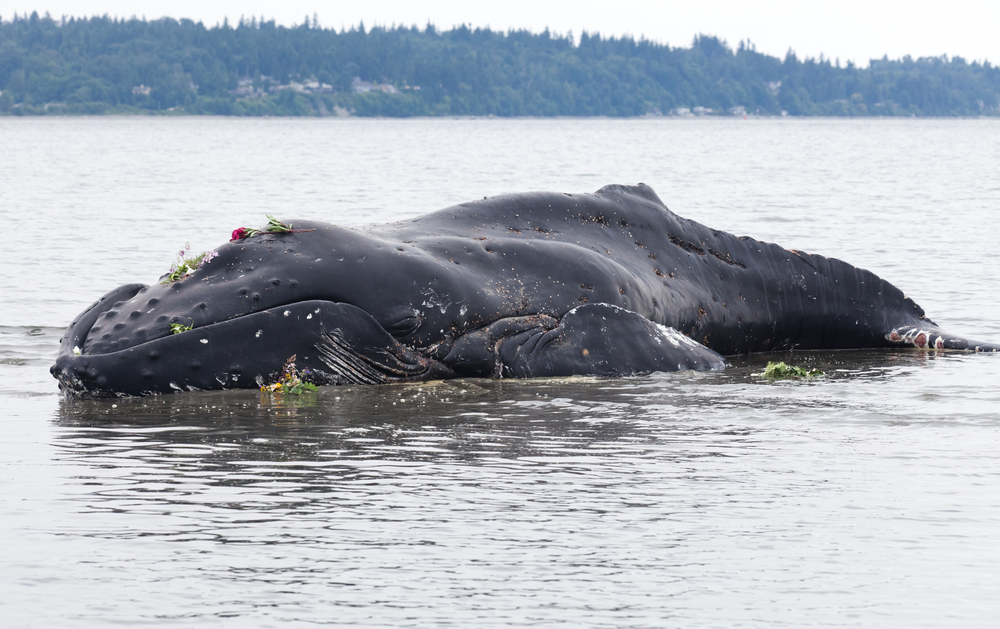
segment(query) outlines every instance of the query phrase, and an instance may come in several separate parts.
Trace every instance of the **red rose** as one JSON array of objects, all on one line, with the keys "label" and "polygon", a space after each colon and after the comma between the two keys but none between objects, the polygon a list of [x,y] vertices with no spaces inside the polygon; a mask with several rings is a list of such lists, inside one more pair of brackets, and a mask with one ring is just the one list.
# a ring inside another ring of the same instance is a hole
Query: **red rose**
[{"label": "red rose", "polygon": [[232,234],[231,241],[235,241],[240,240],[246,237],[247,228],[241,227],[233,231]]}]

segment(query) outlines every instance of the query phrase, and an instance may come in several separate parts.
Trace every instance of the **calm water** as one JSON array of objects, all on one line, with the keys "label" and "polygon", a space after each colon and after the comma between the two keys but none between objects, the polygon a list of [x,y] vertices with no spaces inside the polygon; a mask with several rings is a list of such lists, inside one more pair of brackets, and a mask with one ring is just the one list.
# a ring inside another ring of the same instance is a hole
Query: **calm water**
[{"label": "calm water", "polygon": [[582,193],[612,182],[651,184],[674,211],[717,228],[843,259],[874,271],[904,289],[944,328],[976,338],[999,341],[1000,120],[456,120],[0,119],[0,214],[6,232],[0,326],[0,608],[5,626],[199,625],[244,627],[553,625],[609,627],[994,626],[1000,610],[1000,357],[926,352],[799,353],[782,357],[829,373],[817,381],[768,383],[752,375],[772,356],[742,357],[726,372],[659,374],[643,378],[476,381],[323,389],[313,397],[277,403],[246,390],[113,401],[64,401],[48,373],[64,325],[99,295],[125,282],[156,280],[186,240],[198,251],[223,243],[235,226],[262,224],[263,212],[357,224],[408,217],[482,196],[539,188]]}]

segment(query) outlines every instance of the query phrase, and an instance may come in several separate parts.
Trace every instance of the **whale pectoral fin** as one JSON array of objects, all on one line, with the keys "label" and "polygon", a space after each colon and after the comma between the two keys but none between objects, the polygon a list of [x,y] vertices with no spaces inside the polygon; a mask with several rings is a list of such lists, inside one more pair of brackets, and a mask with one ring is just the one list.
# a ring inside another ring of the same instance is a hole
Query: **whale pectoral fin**
[{"label": "whale pectoral fin", "polygon": [[459,376],[468,377],[502,377],[504,365],[499,349],[511,342],[518,346],[525,341],[511,339],[532,338],[554,329],[558,326],[558,319],[545,315],[531,315],[533,316],[513,317],[501,319],[474,331],[467,333],[455,341],[449,352],[441,361],[449,367]]},{"label": "whale pectoral fin", "polygon": [[622,376],[664,371],[721,369],[728,365],[722,356],[675,330],[652,322],[637,313],[607,304],[587,304],[567,313],[556,328],[540,333],[524,333],[508,340],[500,347],[500,355],[506,372],[515,377],[578,375]]},{"label": "whale pectoral fin", "polygon": [[378,384],[396,381],[434,379],[452,377],[451,371],[441,363],[417,353],[402,345],[388,332],[379,325],[372,316],[362,309],[344,303],[326,303],[322,309],[323,329],[316,347],[319,359],[334,375],[338,382],[357,384]]},{"label": "whale pectoral fin", "polygon": [[904,326],[894,329],[885,336],[886,340],[895,345],[914,347],[921,349],[932,349],[953,350],[975,352],[1000,352],[1000,344],[977,341],[945,333],[935,327]]},{"label": "whale pectoral fin", "polygon": [[586,375],[619,376],[664,371],[720,369],[728,365],[722,356],[671,328],[656,324],[636,313],[609,304],[589,304],[570,311],[559,321],[544,315],[504,319],[462,337],[444,360],[457,374],[466,376],[519,377]]}]

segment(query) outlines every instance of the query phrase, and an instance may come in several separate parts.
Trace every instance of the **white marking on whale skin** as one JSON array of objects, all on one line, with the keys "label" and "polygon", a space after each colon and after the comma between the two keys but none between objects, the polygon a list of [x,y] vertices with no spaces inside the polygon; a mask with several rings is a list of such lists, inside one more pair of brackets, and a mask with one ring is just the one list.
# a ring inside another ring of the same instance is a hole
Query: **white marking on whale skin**
[{"label": "white marking on whale skin", "polygon": [[283,313],[284,316],[287,317],[291,315],[290,310],[285,310]]},{"label": "white marking on whale skin", "polygon": [[315,314],[319,314],[321,310],[320,308],[316,308],[314,311]]},{"label": "white marking on whale skin", "polygon": [[464,316],[468,311],[468,306],[463,304],[460,309],[459,312],[459,316]]},{"label": "white marking on whale skin", "polygon": [[890,333],[885,335],[886,340],[894,343],[907,344],[922,349],[944,349],[944,339],[942,335],[933,333],[930,331],[914,327],[902,333],[899,333],[907,328],[899,328],[893,329]]},{"label": "white marking on whale skin", "polygon": [[[691,339],[682,333],[671,327],[653,322],[657,329],[660,337],[665,339],[671,343],[676,348],[680,348],[682,343],[693,347],[702,347],[702,345]],[[658,337],[657,342],[661,342]]]},{"label": "white marking on whale skin", "polygon": [[313,315],[312,313],[309,313],[306,318],[308,321],[308,319],[312,319]]},{"label": "white marking on whale skin", "polygon": [[201,340],[200,338],[200,343],[204,344],[208,344],[209,343],[208,339],[202,338]]},{"label": "white marking on whale skin", "polygon": [[[679,348],[681,343],[696,348],[706,347],[674,328],[650,321],[657,328],[660,335],[671,343],[675,347]],[[634,312],[616,305],[602,302],[596,302],[598,303],[586,305],[600,305],[624,312],[635,314]],[[586,306],[577,306],[567,312],[567,315],[573,314],[580,308]],[[660,342],[658,337],[656,342]]]},{"label": "white marking on whale skin", "polygon": [[262,329],[258,329],[255,335],[255,338],[260,338],[260,337],[262,334]]},{"label": "white marking on whale skin", "polygon": [[426,298],[422,305],[429,308],[436,308],[440,310],[441,314],[445,314],[448,307],[454,302],[450,301],[445,301],[450,295],[439,296],[432,288],[428,287],[420,291]]},{"label": "white marking on whale skin", "polygon": [[576,311],[580,308],[588,306],[594,306],[598,305],[610,308],[619,311],[634,314],[638,314],[625,308],[616,305],[603,302],[595,302],[579,306],[573,308],[567,312],[567,315],[576,313]]}]

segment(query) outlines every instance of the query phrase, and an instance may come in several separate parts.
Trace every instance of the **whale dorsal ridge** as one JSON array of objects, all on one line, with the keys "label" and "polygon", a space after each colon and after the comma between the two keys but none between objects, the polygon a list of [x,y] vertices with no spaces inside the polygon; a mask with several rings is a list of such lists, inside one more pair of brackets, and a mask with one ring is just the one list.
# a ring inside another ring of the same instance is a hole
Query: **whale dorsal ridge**
[{"label": "whale dorsal ridge", "polygon": [[595,194],[606,197],[623,197],[621,196],[640,197],[666,209],[665,205],[655,192],[649,185],[643,183],[639,183],[634,185],[618,184],[610,184],[603,187],[596,191]]}]

